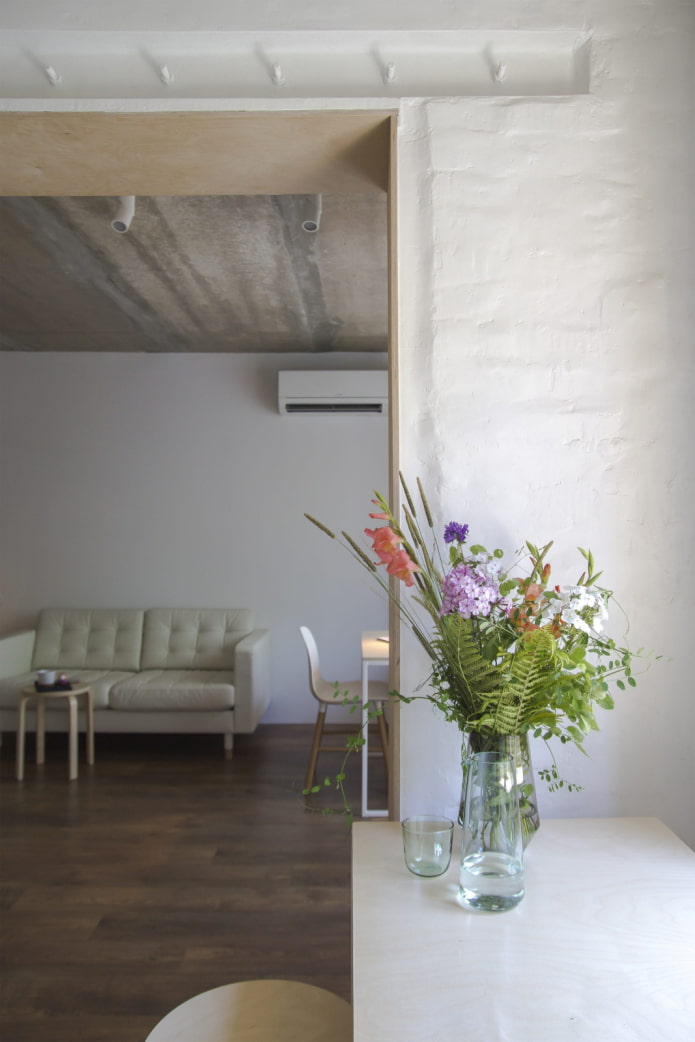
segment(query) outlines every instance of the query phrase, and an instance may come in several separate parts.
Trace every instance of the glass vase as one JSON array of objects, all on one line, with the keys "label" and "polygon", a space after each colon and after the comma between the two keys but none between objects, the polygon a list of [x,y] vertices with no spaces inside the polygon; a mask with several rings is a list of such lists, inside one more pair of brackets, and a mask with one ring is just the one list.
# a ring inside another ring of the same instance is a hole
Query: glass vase
[{"label": "glass vase", "polygon": [[524,850],[540,826],[536,788],[528,734],[516,735],[486,735],[476,732],[468,732],[464,738],[462,754],[462,767],[463,773],[458,823],[463,825],[466,778],[466,761],[472,754],[482,752],[495,752],[511,756],[515,767],[515,775],[519,796],[523,844]]},{"label": "glass vase", "polygon": [[467,759],[462,838],[462,850],[458,901],[464,908],[484,912],[503,912],[514,908],[524,897],[523,849],[519,798],[515,765],[511,755],[494,752],[477,752]]}]

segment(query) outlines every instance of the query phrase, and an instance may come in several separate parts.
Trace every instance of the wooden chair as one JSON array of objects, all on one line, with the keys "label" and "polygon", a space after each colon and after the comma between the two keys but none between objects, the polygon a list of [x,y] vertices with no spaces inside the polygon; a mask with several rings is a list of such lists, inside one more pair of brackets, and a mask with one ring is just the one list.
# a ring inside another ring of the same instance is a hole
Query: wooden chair
[{"label": "wooden chair", "polygon": [[[304,789],[309,789],[314,785],[317,761],[320,751],[345,751],[345,746],[332,746],[322,744],[327,709],[330,705],[339,706],[345,703],[362,704],[362,680],[338,681],[338,686],[325,680],[321,674],[318,650],[313,634],[306,626],[300,626],[300,631],[306,647],[308,657],[310,690],[319,704]],[[369,702],[375,704],[380,711],[377,717],[382,753],[384,757],[387,774],[389,770],[389,756],[388,735],[383,710],[388,697],[388,683],[381,681],[369,681]],[[361,714],[353,729],[355,734],[361,722]]]},{"label": "wooden chair", "polygon": [[166,1015],[147,1036],[147,1042],[274,1042],[353,1042],[352,1008],[348,1002],[325,989],[303,983],[281,980],[254,980],[223,985],[190,998]]}]

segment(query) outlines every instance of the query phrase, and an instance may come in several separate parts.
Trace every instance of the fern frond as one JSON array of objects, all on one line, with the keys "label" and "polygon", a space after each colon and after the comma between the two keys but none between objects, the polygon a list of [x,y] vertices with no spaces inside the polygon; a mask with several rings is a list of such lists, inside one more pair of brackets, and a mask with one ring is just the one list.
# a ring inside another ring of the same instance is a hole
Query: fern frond
[{"label": "fern frond", "polygon": [[436,655],[435,675],[438,681],[443,682],[447,693],[446,700],[456,711],[457,718],[463,721],[480,709],[481,699],[486,695],[498,692],[500,681],[500,671],[482,656],[477,645],[472,622],[456,614],[443,616],[439,621],[438,631],[432,642]]},{"label": "fern frond", "polygon": [[529,630],[521,636],[512,658],[509,673],[502,688],[491,697],[484,695],[482,699],[482,711],[476,726],[482,730],[489,730],[498,734],[520,734],[538,726],[541,720],[547,721],[547,714],[557,682],[557,648],[555,639],[548,630]]}]

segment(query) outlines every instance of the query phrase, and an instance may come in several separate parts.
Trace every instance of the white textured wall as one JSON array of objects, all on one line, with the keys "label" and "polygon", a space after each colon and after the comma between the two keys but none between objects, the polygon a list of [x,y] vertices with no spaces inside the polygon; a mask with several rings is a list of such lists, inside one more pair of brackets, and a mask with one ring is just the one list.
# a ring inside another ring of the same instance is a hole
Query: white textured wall
[{"label": "white textured wall", "polygon": [[[405,105],[401,130],[399,224],[402,254],[401,410],[410,421],[402,427],[401,464],[408,475],[425,478],[440,519],[469,522],[474,540],[513,551],[524,539],[557,541],[553,557],[557,581],[571,581],[579,574],[575,545],[590,546],[630,619],[629,643],[666,656],[641,677],[637,689],[619,698],[614,713],[600,713],[601,733],[587,739],[588,760],[567,748],[556,753],[563,776],[584,785],[583,793],[549,795],[540,787],[545,816],[654,814],[695,844],[693,752],[695,727],[688,647],[691,639],[693,443],[693,186],[692,4],[589,5],[594,39],[593,94],[569,99],[457,99]],[[422,703],[403,713],[402,813],[455,805],[458,740]],[[426,666],[406,647],[404,675],[414,684]],[[623,637],[623,619],[613,611],[613,634]],[[549,762],[543,745],[533,751],[537,765]]]},{"label": "white textured wall", "polygon": [[[387,625],[387,609],[346,555],[302,516],[305,510],[360,532],[374,486],[384,487],[387,479],[387,420],[373,416],[281,416],[277,410],[275,371],[281,368],[317,368],[316,359],[284,356],[27,354],[0,352],[0,528],[2,532],[2,595],[5,632],[33,619],[42,606],[105,607],[206,606],[251,607],[272,636],[273,703],[264,721],[313,721],[316,707],[309,693],[306,656],[297,627],[304,623],[314,630],[328,678],[360,677],[359,630]],[[353,367],[355,362],[336,355],[327,365]]]}]

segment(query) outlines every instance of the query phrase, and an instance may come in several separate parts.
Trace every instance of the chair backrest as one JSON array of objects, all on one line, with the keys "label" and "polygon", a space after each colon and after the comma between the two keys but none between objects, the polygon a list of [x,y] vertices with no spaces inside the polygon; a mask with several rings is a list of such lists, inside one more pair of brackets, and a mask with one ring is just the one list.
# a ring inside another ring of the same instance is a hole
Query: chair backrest
[{"label": "chair backrest", "polygon": [[313,694],[317,699],[321,700],[321,692],[324,682],[320,672],[320,666],[318,650],[315,639],[311,631],[305,626],[300,626],[299,628],[306,647],[309,663],[310,686]]}]

